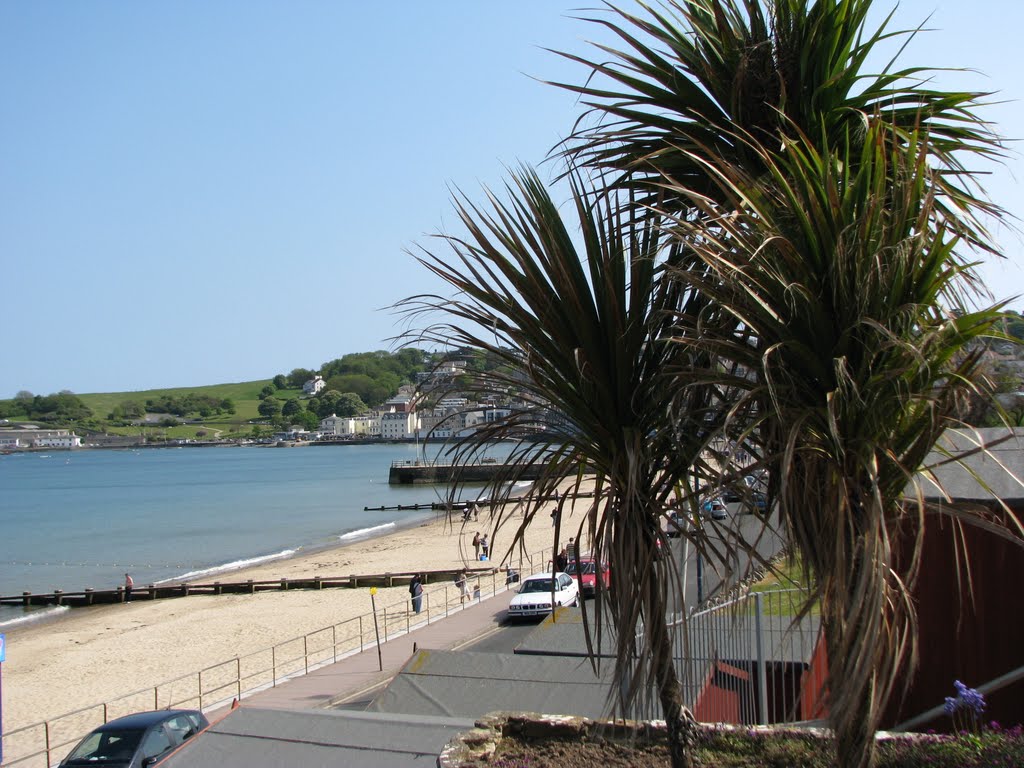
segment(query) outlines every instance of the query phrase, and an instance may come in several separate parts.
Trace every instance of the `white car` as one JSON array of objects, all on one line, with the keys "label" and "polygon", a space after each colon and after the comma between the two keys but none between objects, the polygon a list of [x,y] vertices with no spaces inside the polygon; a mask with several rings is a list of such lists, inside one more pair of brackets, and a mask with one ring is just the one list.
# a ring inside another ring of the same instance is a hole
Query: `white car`
[{"label": "white car", "polygon": [[558,572],[553,575],[549,572],[531,576],[523,580],[517,594],[512,598],[508,610],[508,618],[531,617],[547,615],[552,612],[552,578],[554,578],[554,604],[559,607],[563,606],[578,605],[579,597],[578,585],[572,577],[563,572]]}]

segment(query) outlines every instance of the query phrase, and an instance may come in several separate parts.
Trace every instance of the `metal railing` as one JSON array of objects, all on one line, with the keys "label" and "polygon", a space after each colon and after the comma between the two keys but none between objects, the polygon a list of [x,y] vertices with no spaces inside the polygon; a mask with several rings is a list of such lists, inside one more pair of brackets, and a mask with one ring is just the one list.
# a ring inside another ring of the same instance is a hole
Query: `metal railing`
[{"label": "metal railing", "polygon": [[684,702],[699,721],[744,724],[793,723],[804,719],[803,705],[806,691],[817,692],[825,680],[816,680],[812,662],[820,633],[820,621],[813,611],[797,620],[800,610],[807,598],[807,593],[797,588],[750,593],[673,622],[677,646],[682,652],[676,657],[677,672],[682,683]]},{"label": "metal railing", "polygon": [[[86,707],[3,733],[3,767],[47,768],[63,758],[73,745],[91,730],[111,719],[142,710],[170,708],[187,708],[207,711],[216,709],[376,646],[376,631],[382,643],[405,635],[414,629],[444,618],[510,589],[505,575],[496,569],[488,575],[475,574],[466,600],[453,582],[425,587],[421,612],[413,614],[408,597],[377,608],[377,630],[372,612],[279,643],[269,648],[231,659],[183,676],[125,694],[110,701]],[[550,561],[550,548],[519,560],[519,573],[532,572],[533,562],[541,566]]]}]

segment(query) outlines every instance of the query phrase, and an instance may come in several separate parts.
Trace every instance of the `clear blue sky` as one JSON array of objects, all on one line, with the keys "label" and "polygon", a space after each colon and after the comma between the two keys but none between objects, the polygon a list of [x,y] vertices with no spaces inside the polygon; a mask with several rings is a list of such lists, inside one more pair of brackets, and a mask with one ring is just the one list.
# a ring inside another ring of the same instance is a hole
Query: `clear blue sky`
[{"label": "clear blue sky", "polygon": [[[7,2],[0,9],[0,399],[24,389],[42,395],[65,389],[80,393],[188,386],[265,378],[297,367],[314,368],[345,353],[385,348],[400,329],[387,307],[409,295],[438,288],[405,250],[454,225],[449,190],[455,185],[478,199],[480,184],[500,185],[508,166],[540,163],[580,112],[572,97],[533,78],[580,81],[584,72],[543,49],[583,52],[599,30],[572,17],[579,0],[440,0],[430,3],[285,2],[188,0],[172,3],[100,2]],[[905,0],[897,9],[895,27],[914,26],[932,13],[931,31],[912,43],[902,62],[940,67],[973,67],[980,74],[941,73],[935,85],[999,91],[1003,103],[985,113],[1009,139],[1024,138],[1021,33],[1024,11],[1016,1]],[[997,298],[1024,294],[1021,238],[1011,231],[1000,231],[1006,260],[982,271]],[[1018,217],[1024,216],[1018,185],[1024,165],[1017,154],[988,183],[993,197]]]}]

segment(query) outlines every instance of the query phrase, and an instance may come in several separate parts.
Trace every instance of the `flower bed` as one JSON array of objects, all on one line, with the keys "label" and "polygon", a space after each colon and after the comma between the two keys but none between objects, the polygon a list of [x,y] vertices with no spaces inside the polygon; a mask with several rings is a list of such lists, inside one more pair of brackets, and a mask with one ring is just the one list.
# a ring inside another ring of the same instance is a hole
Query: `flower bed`
[{"label": "flower bed", "polygon": [[[638,765],[667,768],[670,764],[665,723],[657,721],[647,723],[596,721],[587,718],[548,716],[524,713],[494,713],[477,722],[477,727],[450,743],[439,759],[440,768],[592,768],[624,768]],[[798,768],[832,768],[835,763],[832,741],[826,730],[814,729],[744,728],[701,725],[693,753],[695,766],[714,766],[718,768],[773,768],[782,765]],[[1024,737],[1020,726],[1008,730],[993,722],[980,733],[964,732],[956,735],[879,733],[877,768],[1007,768],[1024,766]]]}]

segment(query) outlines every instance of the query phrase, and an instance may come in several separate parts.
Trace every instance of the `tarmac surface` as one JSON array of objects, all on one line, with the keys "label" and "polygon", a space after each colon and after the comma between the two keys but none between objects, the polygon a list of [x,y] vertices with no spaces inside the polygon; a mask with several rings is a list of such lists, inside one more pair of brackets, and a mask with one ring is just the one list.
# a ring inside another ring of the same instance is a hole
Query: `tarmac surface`
[{"label": "tarmac surface", "polygon": [[[427,621],[412,626],[409,632],[390,637],[379,645],[379,653],[376,645],[311,671],[307,674],[280,681],[273,687],[245,695],[240,703],[248,707],[291,710],[326,708],[351,700],[370,696],[393,679],[417,649],[456,650],[496,631],[504,618],[508,601],[513,593],[507,589],[475,602],[448,615]],[[209,713],[211,721],[228,712],[227,706]]]}]

